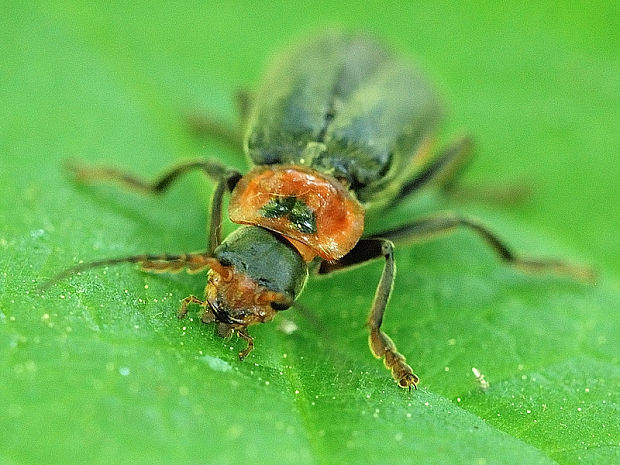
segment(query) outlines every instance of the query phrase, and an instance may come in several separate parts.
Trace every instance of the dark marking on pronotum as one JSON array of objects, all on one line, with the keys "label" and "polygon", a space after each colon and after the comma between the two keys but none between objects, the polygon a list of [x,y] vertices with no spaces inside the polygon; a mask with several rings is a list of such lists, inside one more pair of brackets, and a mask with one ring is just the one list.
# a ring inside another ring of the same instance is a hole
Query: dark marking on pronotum
[{"label": "dark marking on pronotum", "polygon": [[274,218],[287,217],[293,226],[300,232],[308,234],[313,234],[317,232],[315,213],[308,207],[306,203],[294,196],[278,196],[273,198],[260,209],[260,214],[266,218]]}]

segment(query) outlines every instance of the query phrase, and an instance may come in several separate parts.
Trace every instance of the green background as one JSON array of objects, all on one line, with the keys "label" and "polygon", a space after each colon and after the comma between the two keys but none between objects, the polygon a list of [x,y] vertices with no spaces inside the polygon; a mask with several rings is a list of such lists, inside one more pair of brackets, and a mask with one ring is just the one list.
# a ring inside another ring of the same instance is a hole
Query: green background
[{"label": "green background", "polygon": [[[107,2],[99,8],[73,2],[4,2],[0,25],[0,463],[244,463],[595,464],[618,463],[620,256],[619,148],[620,66],[615,2],[599,1],[520,7],[521,2],[424,2],[415,6],[377,2],[198,2],[181,6],[165,2]],[[523,180],[534,189],[530,198],[516,206],[447,202],[430,193],[386,216],[383,221],[397,223],[404,218],[445,208],[479,216],[518,250],[530,255],[555,256],[593,265],[601,274],[595,285],[552,276],[534,277],[501,266],[481,242],[468,231],[424,245],[402,247],[397,251],[398,277],[384,325],[421,378],[420,390],[409,393],[397,388],[382,365],[369,354],[364,320],[382,267],[379,262],[328,278],[311,281],[301,299],[308,312],[286,311],[273,323],[252,329],[258,347],[242,364],[235,359],[243,341],[222,341],[196,319],[176,320],[178,300],[201,292],[204,276],[143,274],[128,266],[90,272],[61,283],[42,296],[34,284],[77,261],[137,253],[190,251],[204,248],[210,183],[193,174],[161,198],[142,198],[106,186],[80,187],[61,171],[62,159],[74,158],[117,165],[151,177],[180,159],[207,155],[246,170],[242,155],[221,144],[191,136],[183,117],[192,108],[210,112],[231,123],[236,121],[232,96],[238,88],[253,88],[270,56],[281,47],[330,23],[371,31],[416,62],[437,83],[449,113],[440,141],[468,131],[477,139],[477,155],[464,180],[467,185],[491,185]],[[479,368],[491,386],[484,392],[471,372]]]}]

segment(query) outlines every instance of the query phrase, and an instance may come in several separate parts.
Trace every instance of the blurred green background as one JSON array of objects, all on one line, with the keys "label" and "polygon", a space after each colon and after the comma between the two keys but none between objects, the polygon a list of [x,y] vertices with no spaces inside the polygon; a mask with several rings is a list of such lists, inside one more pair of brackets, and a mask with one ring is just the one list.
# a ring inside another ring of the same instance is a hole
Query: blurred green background
[{"label": "blurred green background", "polygon": [[[60,1],[3,2],[0,34],[0,464],[51,463],[298,463],[543,464],[618,463],[620,435],[617,413],[619,396],[620,205],[618,201],[620,77],[617,4],[600,0],[522,7],[522,2],[422,2],[408,7],[399,2],[194,2],[107,2],[102,6]],[[592,265],[601,273],[596,285],[551,276],[531,277],[501,266],[477,238],[466,232],[425,245],[398,249],[399,275],[384,325],[422,379],[418,392],[401,391],[367,349],[364,321],[382,265],[378,263],[310,283],[301,300],[310,312],[287,311],[274,323],[252,329],[258,348],[241,364],[235,358],[243,342],[221,340],[196,319],[176,320],[178,300],[202,291],[204,276],[148,276],[128,266],[78,275],[40,296],[34,284],[77,261],[136,253],[189,251],[204,248],[207,202],[213,186],[195,174],[160,199],[138,197],[107,186],[77,186],[62,172],[61,162],[68,158],[110,163],[151,177],[180,159],[207,155],[246,170],[242,155],[219,143],[195,138],[185,125],[184,114],[195,108],[235,122],[232,96],[237,89],[254,87],[269,58],[282,46],[331,24],[370,31],[416,62],[437,85],[446,103],[447,115],[441,142],[468,131],[477,141],[477,155],[463,181],[470,186],[526,180],[534,193],[517,206],[448,202],[430,193],[386,216],[388,222],[444,208],[476,215],[527,255],[557,256]],[[484,372],[490,389],[481,391],[471,368]]]}]

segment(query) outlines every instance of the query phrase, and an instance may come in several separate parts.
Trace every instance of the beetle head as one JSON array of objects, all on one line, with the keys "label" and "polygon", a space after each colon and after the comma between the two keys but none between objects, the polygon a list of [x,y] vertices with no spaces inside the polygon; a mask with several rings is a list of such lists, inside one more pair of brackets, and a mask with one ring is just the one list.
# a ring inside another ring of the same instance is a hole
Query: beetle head
[{"label": "beetle head", "polygon": [[233,232],[213,251],[205,294],[208,305],[202,321],[215,323],[219,335],[226,337],[235,332],[242,334],[247,326],[268,321],[274,318],[276,313],[291,306],[304,287],[308,274],[307,265],[297,250],[278,234],[262,228],[253,226],[244,226]]},{"label": "beetle head", "polygon": [[206,323],[215,323],[218,334],[222,337],[229,337],[236,330],[241,330],[251,325],[272,320],[278,311],[286,309],[293,303],[289,298],[281,293],[270,290],[261,286],[253,279],[246,274],[237,270],[234,266],[225,266],[218,262],[213,264],[208,274],[208,281],[205,291],[208,307],[202,319]]}]

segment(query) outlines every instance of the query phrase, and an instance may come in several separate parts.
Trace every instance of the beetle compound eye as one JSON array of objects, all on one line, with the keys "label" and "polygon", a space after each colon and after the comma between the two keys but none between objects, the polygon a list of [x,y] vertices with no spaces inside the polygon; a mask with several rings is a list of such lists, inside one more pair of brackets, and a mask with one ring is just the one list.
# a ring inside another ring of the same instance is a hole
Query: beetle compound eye
[{"label": "beetle compound eye", "polygon": [[271,304],[270,304],[273,309],[277,311],[281,311],[286,310],[290,308],[290,304],[286,303],[271,302]]}]

